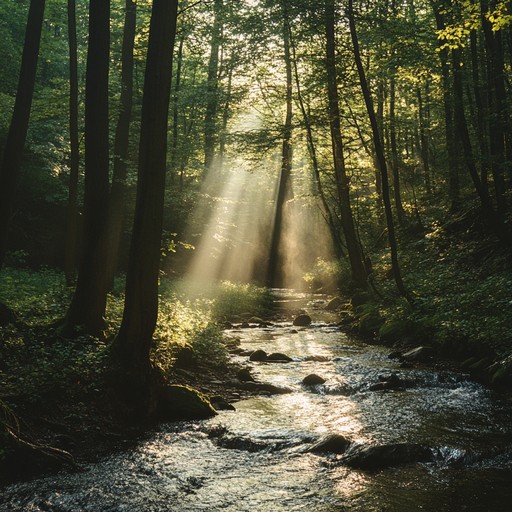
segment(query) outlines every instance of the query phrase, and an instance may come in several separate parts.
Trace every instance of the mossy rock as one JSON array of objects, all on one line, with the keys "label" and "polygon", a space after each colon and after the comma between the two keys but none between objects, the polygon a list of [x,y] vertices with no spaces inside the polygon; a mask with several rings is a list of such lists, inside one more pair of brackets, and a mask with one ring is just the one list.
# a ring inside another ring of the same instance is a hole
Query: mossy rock
[{"label": "mossy rock", "polygon": [[364,336],[373,335],[378,332],[384,321],[380,314],[377,310],[373,310],[361,316],[358,321],[358,333]]},{"label": "mossy rock", "polygon": [[468,370],[471,372],[478,372],[483,370],[487,367],[491,365],[492,361],[492,359],[488,357],[483,357],[485,358],[474,358],[477,360],[468,366]]},{"label": "mossy rock", "polygon": [[190,420],[205,419],[216,415],[216,412],[209,400],[205,395],[194,389],[188,386],[180,385],[170,385],[160,390],[158,406],[158,416],[164,420]]}]

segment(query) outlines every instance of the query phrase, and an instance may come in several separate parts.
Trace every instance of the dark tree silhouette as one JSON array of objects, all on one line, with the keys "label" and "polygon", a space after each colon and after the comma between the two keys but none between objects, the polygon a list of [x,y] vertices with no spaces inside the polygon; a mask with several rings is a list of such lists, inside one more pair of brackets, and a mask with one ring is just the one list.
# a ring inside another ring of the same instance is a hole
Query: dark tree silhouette
[{"label": "dark tree silhouette", "polygon": [[125,302],[122,324],[113,346],[116,361],[120,363],[126,384],[124,391],[138,414],[143,415],[150,413],[155,405],[151,382],[150,349],[158,315],[158,291],[166,166],[167,130],[174,42],[176,30],[177,0],[154,0],[152,10],[144,87],[139,155],[137,196],[131,248],[127,274]]}]

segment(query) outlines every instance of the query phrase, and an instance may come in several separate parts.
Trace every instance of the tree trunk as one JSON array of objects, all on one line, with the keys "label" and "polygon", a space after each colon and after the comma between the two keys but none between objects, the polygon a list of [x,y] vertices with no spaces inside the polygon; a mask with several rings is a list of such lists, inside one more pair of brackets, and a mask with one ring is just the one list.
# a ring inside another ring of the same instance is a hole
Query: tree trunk
[{"label": "tree trunk", "polygon": [[[444,48],[439,51],[441,65],[444,115],[446,147],[448,159],[448,193],[452,211],[457,211],[460,206],[460,191],[458,147],[458,139],[455,133],[453,100],[452,93],[453,89],[450,77],[450,70],[448,62],[448,49]],[[442,5],[433,2],[433,8],[436,21],[436,26],[438,31],[443,31],[446,27],[442,10]]]},{"label": "tree trunk", "polygon": [[213,163],[215,154],[215,146],[217,142],[217,123],[218,97],[218,81],[219,53],[221,37],[221,30],[222,24],[221,20],[223,5],[223,0],[214,0],[214,17],[212,27],[212,34],[210,46],[210,55],[208,67],[207,89],[206,96],[206,111],[204,125],[204,139],[205,157],[204,164],[207,171],[210,169]]},{"label": "tree trunk", "polygon": [[389,191],[389,182],[385,157],[371,96],[361,59],[355,23],[353,7],[353,0],[348,0],[348,12],[349,24],[357,70],[359,75],[360,83],[372,129],[375,149],[382,178],[382,185],[383,197],[391,256],[392,270],[395,281],[400,295],[410,301],[410,296],[404,285],[400,270],[394,224]]},{"label": "tree trunk", "polygon": [[6,141],[2,163],[0,170],[0,270],[3,266],[6,253],[10,225],[17,185],[20,173],[24,146],[26,138],[35,83],[37,66],[45,4],[45,0],[32,0],[29,9],[19,79],[14,109]]},{"label": "tree trunk", "polygon": [[291,55],[290,48],[290,32],[288,14],[285,7],[283,9],[283,35],[284,57],[286,72],[286,113],[285,122],[283,128],[283,136],[281,160],[281,165],[275,209],[274,223],[270,247],[269,259],[267,277],[267,284],[272,287],[281,285],[283,281],[283,274],[282,261],[279,249],[283,231],[284,211],[287,200],[292,197],[292,193],[290,183],[290,177],[292,165],[292,155],[293,151],[292,142],[293,91]]},{"label": "tree trunk", "polygon": [[[393,69],[390,81],[389,119],[389,127],[390,137],[393,183],[393,190],[395,206],[398,221],[401,225],[405,219],[405,212],[403,208],[401,197],[401,193],[398,152],[397,143],[395,107],[396,103],[395,70]],[[379,165],[377,165],[377,170],[379,169]]]},{"label": "tree trunk", "polygon": [[335,0],[327,0],[325,4],[326,63],[329,121],[334,162],[334,170],[343,231],[345,236],[347,251],[350,263],[352,284],[354,288],[365,288],[367,284],[367,274],[355,227],[350,200],[350,187],[345,165],[343,143],[341,133],[340,117],[335,54]]},{"label": "tree trunk", "polygon": [[428,195],[432,195],[431,178],[428,137],[427,133],[426,118],[422,94],[420,86],[417,87],[418,110],[419,124],[420,146],[421,157],[423,165],[425,188]]},{"label": "tree trunk", "polygon": [[122,53],[121,87],[120,110],[117,124],[114,144],[113,173],[112,185],[110,193],[110,199],[108,221],[108,254],[106,263],[107,271],[107,282],[111,288],[117,266],[121,236],[124,223],[127,169],[131,115],[132,111],[133,87],[133,53],[136,28],[136,2],[132,0],[126,0]]},{"label": "tree trunk", "polygon": [[150,352],[158,311],[158,284],[160,264],[166,166],[167,130],[174,43],[176,30],[177,0],[153,0],[143,97],[138,170],[138,183],[132,241],[126,283],[125,305],[120,330],[113,344],[113,353],[120,364],[125,380],[125,395],[131,402],[136,413],[143,416],[151,413],[154,406],[152,394]]},{"label": "tree trunk", "polygon": [[[178,157],[179,125],[179,101],[181,86],[181,79],[183,59],[183,50],[185,38],[183,33],[179,41],[178,50],[176,60],[176,74],[174,82],[174,90],[172,98],[172,135],[171,156],[170,154],[171,162],[170,168],[171,168],[173,174],[171,179],[174,179],[174,174],[176,170],[179,158]],[[180,192],[182,184],[180,179]]]},{"label": "tree trunk", "polygon": [[70,94],[69,101],[69,124],[70,146],[70,169],[66,225],[66,237],[64,270],[67,287],[75,285],[78,245],[78,196],[79,162],[78,91],[78,68],[77,45],[76,12],[76,0],[68,0],[67,8],[68,22],[69,73]]},{"label": "tree trunk", "polygon": [[296,52],[295,48],[294,39],[290,33],[290,40],[292,52],[295,82],[297,93],[297,97],[303,118],[304,123],[306,130],[308,149],[311,160],[312,169],[318,195],[320,199],[322,207],[322,215],[326,222],[332,238],[335,255],[338,259],[345,257],[342,241],[340,235],[339,230],[334,221],[334,217],[328,203],[321,178],[316,149],[310,117],[305,106],[301,88],[297,64]]},{"label": "tree trunk", "polygon": [[493,31],[491,24],[487,17],[489,10],[489,0],[481,0],[482,24],[485,39],[487,63],[487,82],[488,101],[490,110],[489,123],[490,149],[491,169],[493,177],[497,210],[499,217],[504,218],[506,208],[504,170],[506,159],[505,151],[506,119],[507,113],[502,40],[500,30]]},{"label": "tree trunk", "polygon": [[86,74],[85,135],[85,175],[83,248],[79,270],[76,290],[64,321],[63,332],[68,335],[73,334],[78,326],[86,333],[100,336],[105,326],[104,317],[108,287],[105,262],[107,257],[108,239],[106,230],[107,222],[109,190],[109,143],[108,88],[110,25],[110,2],[106,0],[90,0],[89,15],[89,39]]}]

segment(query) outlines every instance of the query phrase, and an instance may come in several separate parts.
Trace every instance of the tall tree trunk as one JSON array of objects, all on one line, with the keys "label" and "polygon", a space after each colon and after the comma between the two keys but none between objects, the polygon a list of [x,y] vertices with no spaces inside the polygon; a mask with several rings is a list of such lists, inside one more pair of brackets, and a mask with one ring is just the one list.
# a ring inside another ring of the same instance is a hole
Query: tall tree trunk
[{"label": "tall tree trunk", "polygon": [[306,109],[301,88],[298,70],[296,52],[293,35],[290,31],[290,39],[293,61],[293,68],[298,101],[306,130],[308,149],[311,161],[315,183],[322,207],[322,215],[326,222],[332,238],[335,256],[339,259],[345,256],[343,249],[343,245],[338,228],[335,223],[333,214],[327,200],[321,178],[316,149],[310,117]]},{"label": "tall tree trunk", "polygon": [[[176,60],[176,74],[174,82],[174,90],[172,98],[172,135],[171,156],[170,154],[171,161],[172,179],[174,179],[174,174],[176,170],[179,158],[178,157],[179,125],[179,101],[181,86],[181,79],[183,60],[183,50],[185,39],[185,34],[183,33],[180,38]],[[180,179],[180,192],[182,183]]]},{"label": "tall tree trunk", "polygon": [[69,70],[69,82],[70,86],[69,107],[70,164],[66,226],[66,237],[64,269],[67,287],[74,285],[76,273],[78,242],[78,196],[79,162],[78,91],[78,67],[77,44],[76,13],[76,0],[68,0],[67,6],[68,26]]},{"label": "tall tree trunk", "polygon": [[217,141],[217,125],[218,95],[219,52],[221,39],[222,25],[221,16],[222,18],[223,0],[214,0],[214,18],[212,26],[212,35],[210,45],[210,54],[208,68],[207,88],[206,97],[206,111],[204,125],[204,142],[205,158],[204,162],[206,171],[210,169],[213,163],[215,154],[215,148]]},{"label": "tall tree trunk", "polygon": [[[445,129],[445,137],[448,160],[448,193],[451,205],[451,211],[457,211],[460,207],[460,191],[458,145],[458,138],[455,133],[453,100],[452,91],[453,93],[452,81],[450,77],[450,73],[448,49],[440,47],[439,53],[441,64],[444,117]],[[446,27],[444,19],[442,3],[434,2],[432,4],[436,21],[436,26],[438,31],[443,31]]]},{"label": "tall tree trunk", "polygon": [[105,325],[104,317],[108,287],[107,275],[105,263],[107,255],[108,239],[106,231],[109,193],[109,143],[108,88],[110,27],[110,0],[90,0],[89,13],[89,37],[86,76],[85,133],[85,174],[83,250],[80,263],[76,290],[64,321],[63,332],[70,335],[79,327],[85,332],[95,335],[101,335]]},{"label": "tall tree trunk", "polygon": [[426,117],[422,94],[420,85],[417,88],[418,112],[419,124],[420,146],[421,157],[423,165],[425,188],[428,195],[432,194],[429,151],[429,147],[426,123]]},{"label": "tall tree trunk", "polygon": [[[393,191],[395,206],[398,221],[401,225],[405,218],[405,213],[401,198],[401,187],[399,169],[399,165],[397,141],[396,118],[395,105],[396,107],[396,89],[395,70],[393,69],[390,81],[389,117],[389,130],[390,134],[391,156],[393,183]],[[377,165],[377,172],[379,172],[379,165]]]},{"label": "tall tree trunk", "polygon": [[0,169],[0,270],[4,264],[7,247],[9,231],[16,190],[20,173],[23,153],[28,127],[34,89],[45,4],[45,0],[32,0],[29,9],[17,93],[12,117],[7,137],[2,161]]},{"label": "tall tree trunk", "polygon": [[285,122],[283,128],[283,137],[281,159],[281,165],[275,209],[274,223],[270,247],[267,277],[267,284],[270,286],[278,286],[282,284],[283,280],[283,275],[282,260],[279,249],[283,232],[284,212],[287,200],[292,197],[290,178],[292,166],[292,156],[293,152],[292,139],[293,93],[293,83],[292,68],[290,46],[290,31],[288,13],[285,4],[283,7],[283,38],[284,58],[286,73],[286,113]]},{"label": "tall tree trunk", "polygon": [[133,53],[136,28],[136,0],[126,0],[122,53],[121,87],[120,110],[116,129],[114,145],[113,170],[112,187],[111,185],[107,233],[108,231],[108,251],[106,263],[108,285],[112,285],[117,266],[121,237],[124,223],[127,169],[130,126],[132,110],[133,88]]},{"label": "tall tree trunk", "polygon": [[400,295],[410,301],[410,297],[408,292],[405,287],[400,270],[394,224],[389,191],[389,183],[386,163],[383,146],[379,132],[372,100],[361,58],[355,23],[353,7],[353,0],[348,0],[348,12],[349,24],[352,41],[356,65],[360,81],[361,88],[372,129],[375,149],[382,178],[382,183],[383,197],[391,256],[392,272]]},{"label": "tall tree trunk", "polygon": [[351,280],[354,288],[365,288],[367,284],[367,273],[364,263],[362,253],[355,228],[350,199],[350,189],[349,180],[346,172],[342,137],[341,130],[335,54],[335,0],[325,0],[326,64],[329,122],[334,162],[334,170],[343,231],[344,233],[351,270]]},{"label": "tall tree trunk", "polygon": [[473,92],[475,100],[476,111],[475,114],[476,120],[475,125],[480,153],[480,175],[482,186],[486,191],[488,186],[487,180],[488,174],[489,150],[486,141],[486,134],[487,130],[484,120],[485,119],[484,106],[482,96],[480,74],[480,68],[478,50],[478,42],[476,30],[472,30],[470,36],[470,45],[471,53]]},{"label": "tall tree trunk", "polygon": [[487,17],[489,10],[489,0],[481,0],[482,25],[485,38],[487,62],[487,82],[488,101],[490,110],[489,125],[491,168],[494,184],[497,212],[500,217],[504,218],[506,205],[505,196],[505,187],[504,170],[506,159],[505,151],[506,121],[507,112],[502,41],[501,30],[493,31],[491,24]]},{"label": "tall tree trunk", "polygon": [[167,130],[174,44],[178,0],[153,0],[145,75],[139,153],[137,194],[132,241],[126,283],[125,305],[120,330],[113,344],[113,353],[120,364],[125,386],[123,391],[132,404],[135,412],[140,415],[152,413],[155,406],[151,380],[150,350],[158,313],[158,284],[160,263],[166,166]]}]

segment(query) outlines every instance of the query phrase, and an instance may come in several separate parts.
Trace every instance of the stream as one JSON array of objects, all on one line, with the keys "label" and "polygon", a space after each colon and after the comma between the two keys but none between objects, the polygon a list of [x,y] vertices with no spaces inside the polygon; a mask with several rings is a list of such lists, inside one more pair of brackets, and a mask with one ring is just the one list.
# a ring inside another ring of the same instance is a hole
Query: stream
[{"label": "stream", "polygon": [[[277,322],[271,327],[231,330],[227,334],[239,338],[243,349],[285,353],[294,360],[285,363],[249,362],[247,356],[234,356],[235,361],[249,366],[255,379],[292,390],[286,394],[255,396],[235,403],[236,411],[222,411],[215,418],[203,421],[166,424],[135,447],[83,467],[79,472],[64,472],[0,489],[0,511],[13,512],[98,512],[207,511],[258,512],[303,511],[326,512],[336,511],[451,512],[462,511],[503,512],[512,510],[512,401],[510,396],[490,390],[457,373],[401,367],[400,362],[388,357],[389,350],[348,337],[336,327],[334,316],[325,311],[326,297],[295,295],[294,304],[305,309],[314,321],[309,327],[293,327],[291,321]],[[353,469],[344,464],[342,455],[310,453],[307,448],[327,434],[342,434],[354,445],[371,446],[398,443],[416,443],[429,447],[433,460],[397,465],[373,471]],[[410,384],[405,389],[370,391],[368,387],[393,372]],[[311,373],[325,378],[325,385],[303,386],[301,380]]]}]

